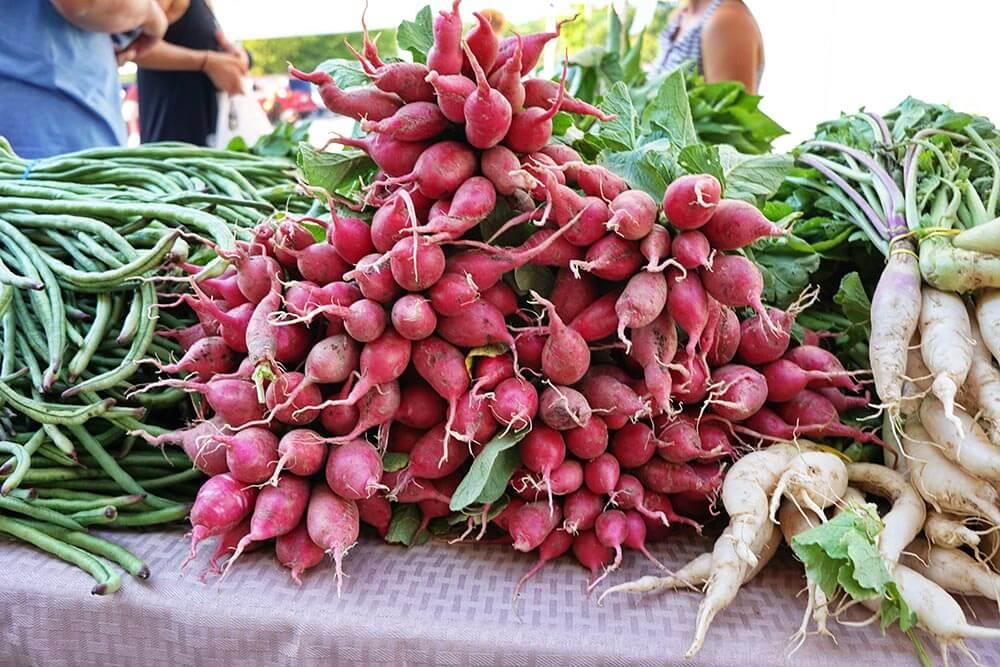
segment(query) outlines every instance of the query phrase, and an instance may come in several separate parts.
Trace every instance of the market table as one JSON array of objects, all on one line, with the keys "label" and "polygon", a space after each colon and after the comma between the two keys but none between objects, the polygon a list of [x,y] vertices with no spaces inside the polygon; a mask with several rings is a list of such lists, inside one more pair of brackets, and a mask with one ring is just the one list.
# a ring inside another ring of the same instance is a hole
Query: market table
[{"label": "market table", "polygon": [[[245,555],[224,582],[199,583],[199,568],[212,548],[206,543],[200,563],[180,573],[187,548],[182,531],[116,534],[117,540],[145,557],[154,575],[146,583],[126,578],[118,594],[101,598],[87,594],[92,582],[86,575],[22,544],[2,541],[3,567],[0,571],[0,665],[196,665],[206,667],[229,665],[319,664],[576,665],[682,664],[699,598],[692,591],[607,599],[602,608],[584,594],[584,571],[568,558],[549,565],[527,586],[515,609],[510,598],[514,583],[532,561],[502,546],[427,545],[406,550],[365,539],[348,554],[344,595],[337,599],[332,567],[321,566],[305,575],[303,587],[296,587],[269,552]],[[751,666],[787,662],[788,638],[800,624],[804,605],[802,569],[784,550],[715,622],[695,664]],[[857,629],[831,624],[840,645],[813,635],[794,655],[795,662],[812,666],[917,664],[911,643],[896,629],[883,638],[877,624]],[[653,545],[668,567],[675,567],[709,545],[709,539],[681,533],[670,545]],[[629,553],[621,571],[608,577],[615,581],[652,571],[652,566]],[[985,665],[1000,664],[1000,643],[969,642]],[[971,607],[982,624],[997,625],[997,607],[978,599]],[[925,641],[928,652],[935,657],[936,647]]]}]

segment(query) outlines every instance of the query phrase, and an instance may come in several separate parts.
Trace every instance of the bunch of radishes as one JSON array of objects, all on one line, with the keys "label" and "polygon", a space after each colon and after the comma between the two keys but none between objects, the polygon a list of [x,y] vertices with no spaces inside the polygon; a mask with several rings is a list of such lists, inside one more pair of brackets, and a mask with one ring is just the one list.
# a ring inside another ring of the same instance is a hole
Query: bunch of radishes
[{"label": "bunch of radishes", "polygon": [[[556,108],[604,117],[599,110],[566,98],[562,85],[524,77],[555,32],[498,41],[481,15],[463,42],[457,3],[437,18],[428,65],[382,62],[368,38],[361,59],[377,87],[341,91],[325,73],[296,74],[318,84],[330,109],[361,119],[367,138],[341,141],[365,148],[383,172],[366,190],[364,203],[378,207],[371,223],[330,210],[326,240],[316,241],[299,219],[261,226],[253,243],[242,246],[224,275],[199,282],[183,298],[202,323],[172,335],[189,349],[184,358],[163,370],[198,377],[162,383],[201,393],[212,418],[160,441],[177,441],[210,476],[193,505],[193,548],[205,537],[220,535],[217,557],[275,537],[279,560],[298,574],[332,552],[338,567],[364,521],[386,535],[395,502],[417,504],[426,522],[450,514],[449,502],[474,457],[496,434],[519,432],[521,466],[510,479],[511,502],[488,523],[489,506],[477,518],[504,531],[519,551],[537,551],[542,562],[571,550],[594,573],[619,564],[622,546],[644,550],[646,535],[659,540],[670,521],[698,524],[675,513],[670,500],[712,499],[722,483],[722,458],[733,454],[739,434],[770,439],[863,434],[840,424],[839,413],[865,400],[840,393],[860,389],[832,355],[813,345],[789,349],[793,314],[763,307],[761,272],[737,250],[764,236],[783,233],[750,204],[722,199],[719,181],[708,175],[681,176],[668,187],[661,205],[674,234],[660,222],[660,203],[603,167],[584,163],[571,147],[551,141],[551,119]],[[520,213],[502,227],[532,231],[518,247],[496,246],[478,230],[503,196]],[[510,273],[529,262],[557,271],[550,294],[520,294],[511,287]],[[385,473],[384,453],[406,454],[406,467]]]}]

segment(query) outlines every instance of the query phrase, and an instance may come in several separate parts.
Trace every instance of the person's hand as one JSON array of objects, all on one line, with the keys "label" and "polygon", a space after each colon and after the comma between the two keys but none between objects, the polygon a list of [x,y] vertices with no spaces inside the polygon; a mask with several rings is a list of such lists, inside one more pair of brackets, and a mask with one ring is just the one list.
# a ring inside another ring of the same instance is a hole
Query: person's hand
[{"label": "person's hand", "polygon": [[249,57],[245,49],[240,46],[233,43],[226,37],[222,30],[216,30],[215,36],[218,44],[226,53],[236,56],[240,61],[243,68],[243,74],[248,73],[249,61]]},{"label": "person's hand", "polygon": [[242,78],[246,70],[241,61],[236,55],[223,52],[207,51],[203,71],[210,79],[217,90],[235,95],[243,92],[242,85]]},{"label": "person's hand", "polygon": [[126,47],[120,51],[116,52],[116,58],[119,66],[140,56],[156,43],[162,39],[168,26],[167,18],[163,10],[156,0],[150,0],[148,7],[147,17],[138,28],[142,33]]}]

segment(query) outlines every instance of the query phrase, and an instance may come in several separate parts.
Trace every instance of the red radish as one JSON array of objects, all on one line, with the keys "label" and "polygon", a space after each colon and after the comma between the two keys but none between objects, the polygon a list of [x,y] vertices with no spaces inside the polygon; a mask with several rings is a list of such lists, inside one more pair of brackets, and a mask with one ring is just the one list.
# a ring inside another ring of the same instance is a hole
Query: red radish
[{"label": "red radish", "polygon": [[490,180],[481,176],[474,176],[459,186],[450,202],[447,212],[436,216],[432,210],[428,224],[409,229],[415,233],[428,234],[431,241],[437,242],[450,241],[459,238],[478,225],[493,212],[496,202],[496,191]]},{"label": "red radish", "polygon": [[435,103],[426,101],[408,103],[403,106],[391,116],[380,121],[362,120],[361,127],[363,131],[383,134],[400,141],[418,142],[433,139],[447,129],[449,125],[448,121]]},{"label": "red radish", "polygon": [[398,411],[400,402],[400,394],[398,382],[392,381],[371,388],[357,403],[358,413],[358,418],[354,428],[347,433],[333,438],[328,438],[326,442],[337,443],[357,438],[371,428],[389,423]]},{"label": "red radish", "polygon": [[667,188],[662,202],[664,212],[672,225],[681,230],[697,229],[706,224],[713,214],[721,196],[721,185],[715,177],[707,174],[689,174],[675,179]]},{"label": "red radish", "polygon": [[592,579],[597,580],[599,571],[613,562],[614,558],[614,550],[604,546],[598,539],[593,529],[582,532],[574,538],[572,550],[578,562],[591,572]]},{"label": "red radish", "polygon": [[493,305],[482,300],[477,300],[464,309],[460,316],[439,318],[437,332],[440,337],[455,346],[469,348],[502,343],[512,350],[516,344],[508,329],[502,313]]},{"label": "red radish", "polygon": [[[882,441],[875,435],[841,423],[839,415],[833,404],[821,395],[806,388],[790,401],[775,406],[776,412],[785,423],[793,427],[796,433],[821,437],[848,437],[862,443],[871,442],[882,445]],[[748,420],[747,426],[751,426]]]},{"label": "red radish", "polygon": [[[315,240],[311,233],[302,225],[292,220],[286,220],[279,225],[274,237],[273,248],[275,257],[286,269],[296,267],[296,257],[288,251],[302,250],[309,245],[315,244]],[[204,287],[205,283],[210,281],[202,281]]]},{"label": "red radish", "polygon": [[711,267],[712,248],[708,240],[700,230],[687,230],[678,233],[672,242],[672,255],[679,264],[686,269],[696,269],[700,267]]},{"label": "red radish", "polygon": [[609,440],[608,429],[605,420],[594,414],[583,426],[565,431],[565,439],[568,450],[575,456],[585,461],[593,459],[604,453],[607,449]]},{"label": "red radish", "polygon": [[[550,266],[558,268],[564,268],[569,266],[571,262],[581,260],[581,248],[569,242],[568,238],[570,234],[583,219],[583,217],[577,217],[558,230],[544,229],[534,233],[522,244],[515,248],[515,252],[522,252],[527,253],[540,247],[544,249],[533,256],[532,263],[542,266]],[[555,240],[550,242],[550,238]]]},{"label": "red radish", "polygon": [[723,424],[704,418],[700,424],[698,430],[703,452],[699,459],[705,461],[729,456],[735,453],[728,429]]},{"label": "red radish", "polygon": [[434,90],[425,80],[429,72],[427,66],[419,63],[413,63],[399,62],[380,65],[374,69],[354,48],[347,44],[349,48],[359,60],[365,72],[371,79],[376,87],[388,93],[394,93],[406,103],[423,102],[431,102],[435,100]]},{"label": "red radish", "polygon": [[464,104],[465,136],[470,145],[480,149],[488,149],[500,143],[511,126],[512,111],[510,102],[497,90],[491,88],[485,73],[467,44],[463,44],[466,56],[475,74],[477,89],[468,96]]},{"label": "red radish", "polygon": [[452,435],[463,442],[476,443],[486,443],[496,432],[498,428],[497,422],[492,413],[482,403],[483,398],[475,396],[470,390],[459,399],[452,429]]},{"label": "red radish", "polygon": [[343,276],[351,267],[341,256],[336,247],[329,240],[325,242],[318,242],[310,245],[302,250],[292,251],[297,256],[296,267],[305,280],[321,285],[341,280]]},{"label": "red radish", "polygon": [[237,480],[246,484],[259,484],[271,479],[278,457],[277,451],[278,437],[264,428],[248,427],[233,435],[217,434],[211,436],[211,440],[225,446],[227,463],[231,475]]},{"label": "red radish", "polygon": [[448,317],[460,315],[467,306],[479,299],[480,295],[478,288],[473,284],[466,274],[446,273],[430,287],[429,294],[432,308],[439,314]]},{"label": "red radish", "polygon": [[[450,497],[442,493],[433,485],[431,480],[411,477],[406,469],[384,474],[382,479],[383,483],[394,489],[392,498],[399,503],[417,503],[427,500],[436,500],[446,504],[450,501]],[[432,453],[436,463],[437,451],[436,447]]]},{"label": "red radish", "polygon": [[279,457],[269,483],[273,485],[277,484],[280,473],[284,470],[302,477],[308,477],[319,471],[322,467],[327,455],[327,445],[321,436],[312,429],[290,429],[279,440],[277,450]]},{"label": "red radish", "polygon": [[584,467],[584,482],[590,491],[598,495],[608,495],[613,492],[618,482],[620,474],[620,465],[617,459],[610,453],[605,453],[587,462]]},{"label": "red radish", "polygon": [[590,530],[594,525],[595,519],[602,513],[604,503],[602,497],[585,487],[581,488],[567,495],[563,502],[563,510],[564,522],[561,529],[575,536],[580,531]]},{"label": "red radish", "polygon": [[433,44],[427,54],[427,64],[428,68],[441,74],[456,74],[461,71],[463,64],[463,57],[461,45],[462,37],[462,25],[459,10],[460,0],[454,0],[451,12],[441,11],[434,20],[433,27]]},{"label": "red radish", "polygon": [[181,359],[174,363],[168,364],[161,364],[155,359],[150,360],[160,372],[173,375],[195,373],[195,378],[199,381],[207,381],[217,374],[229,373],[238,365],[238,359],[236,353],[226,345],[225,340],[218,336],[209,336],[196,341],[187,351]]},{"label": "red radish", "polygon": [[395,420],[408,427],[425,431],[440,422],[446,419],[446,404],[432,387],[423,381],[408,382],[402,389],[400,407],[395,416]]},{"label": "red radish", "polygon": [[[787,350],[791,340],[791,326],[794,320],[787,312],[773,308],[767,308],[767,319],[754,315],[743,320],[740,326],[741,331],[738,355],[741,360],[752,365],[762,365],[780,358]],[[767,325],[768,320],[773,326]]]},{"label": "red radish", "polygon": [[[427,429],[418,429],[412,428],[397,422],[393,422],[388,443],[387,451],[409,454],[418,441],[423,436]],[[442,406],[441,413],[442,420],[444,417],[444,409]]]},{"label": "red radish", "polygon": [[866,407],[870,404],[870,396],[867,391],[864,396],[846,396],[837,389],[833,387],[821,387],[814,390],[827,399],[836,408],[837,412],[841,414],[854,409]]},{"label": "red radish", "polygon": [[341,257],[352,265],[374,251],[369,225],[360,219],[349,217],[339,217],[336,211],[336,206],[330,206],[331,221],[327,228],[327,234]]},{"label": "red radish", "polygon": [[526,504],[524,500],[515,496],[510,501],[504,509],[493,519],[493,523],[504,532],[508,532],[509,519],[522,507]]},{"label": "red radish", "polygon": [[615,199],[628,190],[628,183],[602,165],[593,165],[585,163],[579,166],[576,180],[581,190],[588,195],[610,201]]},{"label": "red radish", "polygon": [[574,222],[574,226],[565,236],[566,241],[574,245],[582,247],[588,247],[600,239],[606,232],[606,225],[612,217],[611,210],[602,198],[589,196],[581,199],[580,209],[576,212],[570,220]]},{"label": "red radish", "polygon": [[530,292],[534,301],[545,308],[549,318],[548,331],[549,335],[542,352],[541,362],[544,375],[554,383],[566,385],[574,384],[582,378],[590,366],[590,351],[586,340],[575,330],[565,325],[552,304],[535,292]]},{"label": "red radish", "polygon": [[585,261],[576,261],[570,262],[570,267],[576,275],[581,271],[587,271],[602,279],[618,282],[622,282],[628,279],[638,271],[642,263],[643,258],[636,243],[625,239],[613,233],[606,235],[592,245],[587,252]]},{"label": "red radish", "polygon": [[372,497],[377,490],[386,488],[380,482],[383,472],[382,460],[377,450],[364,440],[352,440],[332,448],[326,461],[325,479],[331,490],[342,498],[358,501]]},{"label": "red radish", "polygon": [[[358,423],[360,414],[355,404],[323,407],[320,415],[320,420],[324,429],[332,435],[345,435],[352,432]],[[347,399],[355,383],[353,375],[343,384],[338,392],[333,395],[337,399]]]},{"label": "red radish", "polygon": [[446,266],[444,253],[439,246],[421,236],[407,236],[396,243],[389,254],[389,262],[392,275],[397,284],[409,291],[421,291],[431,286],[443,275]]},{"label": "red radish", "polygon": [[206,383],[170,379],[159,382],[159,386],[171,387],[187,391],[201,393],[216,415],[229,427],[238,428],[250,422],[256,422],[263,419],[263,410],[257,399],[257,393],[253,383],[239,379],[214,379]]},{"label": "red radish", "polygon": [[381,303],[367,299],[360,299],[347,306],[332,304],[321,306],[314,309],[303,318],[295,319],[308,319],[320,314],[324,315],[331,322],[342,322],[344,330],[355,340],[362,343],[374,340],[382,334],[387,324],[387,318]]},{"label": "red radish", "polygon": [[173,431],[168,431],[161,435],[153,437],[144,431],[129,432],[130,435],[137,435],[151,445],[161,448],[168,444],[179,445],[198,469],[209,476],[223,473],[228,471],[225,455],[225,449],[211,442],[210,435],[226,431],[225,422],[217,416],[187,428]]},{"label": "red radish", "polygon": [[489,84],[503,95],[508,100],[513,111],[520,111],[525,105],[525,89],[521,79],[522,53],[522,38],[516,34],[513,55],[499,67],[491,71],[491,68],[483,67],[487,72],[491,72],[489,79]]},{"label": "red radish", "polygon": [[290,532],[278,537],[275,544],[275,550],[278,561],[285,567],[290,569],[292,578],[297,584],[302,585],[300,576],[304,571],[321,563],[325,554],[323,549],[315,545],[309,536],[305,519],[295,529]]},{"label": "red radish", "polygon": [[514,377],[513,358],[508,354],[501,354],[493,357],[482,357],[475,365],[475,373],[473,377],[475,382],[470,391],[474,397],[483,397],[482,392],[490,392],[503,380]]},{"label": "red radish", "polygon": [[241,293],[252,303],[260,303],[268,294],[273,280],[283,277],[283,270],[278,262],[270,256],[261,255],[237,256],[229,256],[237,265],[237,284]]},{"label": "red radish", "polygon": [[648,260],[644,270],[653,272],[662,271],[674,262],[669,257],[671,253],[672,241],[669,233],[663,225],[655,224],[649,234],[640,241],[639,247],[641,255]]},{"label": "red radish", "polygon": [[769,363],[762,370],[768,386],[767,401],[779,403],[789,401],[813,382],[817,381],[825,383],[829,383],[838,376],[843,377],[843,374],[829,373],[822,371],[808,371],[802,368],[792,361],[786,358],[777,360]]},{"label": "red radish", "polygon": [[699,403],[704,399],[709,389],[708,369],[702,357],[689,355],[682,349],[676,356],[670,371],[673,385],[672,396],[682,403],[687,405]]},{"label": "red radish", "polygon": [[515,153],[505,146],[497,145],[483,152],[480,161],[480,167],[482,172],[493,184],[497,192],[508,197],[518,190],[531,190],[534,184],[534,179],[527,173],[521,169],[520,162]]},{"label": "red radish", "polygon": [[402,101],[398,96],[373,87],[367,87],[344,91],[338,87],[329,73],[321,71],[306,73],[289,66],[289,74],[297,79],[309,82],[319,87],[320,95],[326,108],[336,114],[347,116],[359,120],[366,118],[377,121],[392,116],[402,105]]},{"label": "red radish", "polygon": [[437,326],[437,317],[427,298],[414,294],[409,294],[397,300],[393,305],[391,314],[392,324],[398,333],[405,338],[415,341],[424,339],[431,335]]},{"label": "red radish", "polygon": [[719,255],[714,259],[712,271],[701,271],[701,279],[706,291],[723,305],[734,307],[752,307],[756,312],[769,326],[773,327],[761,299],[761,293],[763,289],[763,278],[757,266],[744,257],[737,255]]},{"label": "red radish", "polygon": [[609,376],[596,376],[589,374],[584,377],[579,389],[586,398],[592,409],[596,411],[603,411],[608,415],[621,415],[627,418],[637,419],[650,414],[650,406],[627,385]]},{"label": "red radish", "polygon": [[184,565],[197,558],[197,545],[206,538],[224,533],[241,522],[251,512],[258,493],[256,488],[246,486],[228,473],[224,473],[211,477],[203,483],[197,494],[191,510],[190,519],[192,527],[191,538],[191,552]]},{"label": "red radish", "polygon": [[343,399],[325,402],[318,407],[323,408],[342,405],[354,405],[375,386],[395,381],[400,377],[410,363],[411,353],[411,342],[398,335],[392,328],[388,328],[379,338],[365,345],[360,356],[361,379],[356,383],[348,396]]},{"label": "red radish", "polygon": [[837,357],[823,348],[816,346],[800,345],[786,352],[785,357],[805,370],[818,372],[827,375],[827,380],[817,376],[811,379],[809,388],[828,385],[851,391],[860,391],[863,387],[851,379],[852,373],[847,372]]},{"label": "red radish", "polygon": [[[374,247],[378,253],[388,252],[394,244],[405,236],[407,228],[417,225],[417,221],[410,217],[405,198],[409,196],[404,190],[392,196],[381,206],[375,211],[370,228],[370,234]],[[370,264],[380,256],[377,254],[365,256],[358,264],[366,261]]]},{"label": "red radish", "polygon": [[567,459],[552,471],[550,482],[545,488],[551,489],[552,494],[556,496],[564,496],[580,489],[583,485],[583,467],[578,461],[571,459]]},{"label": "red radish", "polygon": [[555,530],[562,520],[562,513],[558,506],[552,507],[543,502],[534,502],[523,505],[509,518],[508,531],[513,539],[513,546],[516,551],[528,552],[538,548],[549,534]]},{"label": "red radish", "polygon": [[543,392],[540,398],[539,411],[540,417],[546,426],[559,431],[565,431],[585,426],[591,418],[592,413],[589,405],[583,395],[571,387],[564,386],[550,385]]},{"label": "red radish", "polygon": [[667,515],[661,511],[654,511],[645,505],[645,491],[639,479],[633,475],[625,473],[620,476],[612,496],[614,503],[623,510],[635,510],[641,515],[660,522],[665,526],[669,526],[670,521]]},{"label": "red radish", "polygon": [[666,461],[672,463],[684,463],[701,458],[704,453],[698,426],[698,420],[694,417],[684,413],[666,421],[657,420],[658,433],[657,454]]},{"label": "red radish", "polygon": [[626,512],[627,530],[627,534],[624,545],[629,548],[640,552],[649,560],[663,570],[664,566],[649,551],[646,545],[647,529],[645,521],[642,515],[637,512]]},{"label": "red radish", "polygon": [[[515,152],[526,153],[539,151],[548,143],[552,133],[552,119],[558,111],[565,92],[565,82],[568,63],[564,63],[563,71],[558,94],[555,100],[547,110],[535,107],[530,107],[514,113],[504,143]],[[522,62],[522,74],[525,70]]]},{"label": "red radish", "polygon": [[499,45],[499,41],[489,21],[479,12],[473,12],[473,16],[477,19],[477,24],[465,35],[465,41],[472,54],[472,58],[467,55],[462,71],[468,76],[472,76],[473,72],[470,60],[474,59],[482,69],[488,72],[491,71],[497,56]]},{"label": "red radish", "polygon": [[390,177],[402,177],[410,173],[415,167],[420,157],[428,148],[429,142],[420,142],[402,141],[386,134],[372,134],[362,138],[355,138],[336,135],[328,141],[362,150]]},{"label": "red radish", "polygon": [[[547,79],[531,78],[524,80],[523,85],[525,93],[524,100],[524,106],[533,107],[549,107],[558,96],[558,83]],[[606,114],[596,107],[587,103],[564,94],[563,99],[559,107],[560,111],[573,114],[594,116],[599,120],[606,122],[615,119],[614,115]],[[579,161],[579,155],[574,160]]]},{"label": "red radish", "polygon": [[285,424],[295,426],[302,426],[311,422],[319,416],[320,410],[309,407],[319,405],[324,400],[318,386],[308,381],[302,373],[294,372],[285,372],[277,377],[268,387],[265,393],[265,403],[269,411],[269,419]]},{"label": "red radish", "polygon": [[[617,510],[607,510],[597,517],[594,530],[598,540],[601,544],[616,551],[614,561],[605,574],[615,569],[620,565],[622,558],[622,548],[628,536],[628,522],[624,512]],[[592,588],[597,581],[591,583]]]},{"label": "red radish", "polygon": [[[238,524],[227,531],[220,537],[215,550],[210,558],[208,567],[201,576],[202,582],[211,574],[221,574],[223,570],[220,561],[221,559],[232,555],[241,539],[250,533],[251,517],[247,516]],[[254,550],[255,544],[251,544],[244,550],[248,552]]]},{"label": "red radish", "polygon": [[428,527],[430,521],[434,519],[448,516],[451,512],[450,508],[448,503],[435,500],[425,500],[418,503],[421,515],[421,521],[414,534],[415,538],[421,535]]},{"label": "red radish", "polygon": [[515,377],[504,380],[494,389],[494,396],[490,403],[490,410],[499,423],[517,429],[531,427],[535,415],[538,409],[538,397],[537,392],[531,384],[520,378]]},{"label": "red radish", "polygon": [[[522,60],[521,75],[525,75],[534,69],[546,44],[550,41],[560,36],[562,24],[575,20],[575,16],[558,22],[554,32],[535,33],[522,36]],[[497,57],[494,66],[494,71],[500,67],[513,56],[518,45],[519,37],[509,37],[502,40],[499,45]]]},{"label": "red radish", "polygon": [[[282,412],[294,404],[293,414],[299,408],[320,403],[321,399],[315,401],[313,395],[302,401],[295,401],[303,391],[315,391],[316,384],[333,384],[345,381],[358,366],[359,358],[359,350],[356,342],[345,334],[336,334],[325,338],[312,346],[306,358],[304,370],[304,380],[296,382],[293,390],[282,402],[268,405],[273,415]],[[295,424],[297,418],[292,415],[282,413],[285,418],[279,418],[280,422]],[[316,417],[318,413],[309,415],[308,422]]]},{"label": "red radish", "polygon": [[519,452],[522,463],[529,471],[541,475],[544,484],[548,490],[549,505],[551,510],[553,505],[552,496],[552,472],[561,465],[565,459],[566,451],[565,443],[560,432],[542,424],[534,426],[521,442],[519,446]]},{"label": "red radish", "polygon": [[465,356],[460,350],[436,336],[431,336],[415,343],[413,347],[412,362],[418,374],[443,398],[449,403],[448,416],[445,426],[443,462],[447,460],[448,442],[451,436],[451,429],[455,419],[458,399],[469,390],[470,378],[465,366]]},{"label": "red radish", "polygon": [[633,331],[631,357],[642,366],[645,383],[659,410],[668,410],[673,386],[673,381],[667,366],[673,361],[677,348],[677,335],[674,323],[668,312],[662,312],[652,323]]},{"label": "red radish", "polygon": [[398,497],[399,491],[409,486],[415,478],[434,480],[446,477],[458,470],[470,456],[468,445],[455,439],[449,440],[446,454],[443,458],[441,454],[445,438],[445,425],[442,423],[427,431],[415,445],[409,454],[410,458],[408,466],[396,480],[397,485],[392,492],[400,502],[407,502]]},{"label": "red radish", "polygon": [[[674,511],[671,498],[683,503],[689,497],[696,500],[697,504],[705,508],[703,513],[708,517],[712,498],[699,494],[676,494],[670,496],[647,490],[645,494],[647,507],[654,513],[663,513],[671,524],[683,524],[691,526],[701,535],[702,525],[687,516],[681,515]],[[647,531],[647,541],[657,541],[661,542],[666,540],[664,534],[666,527],[662,522],[644,515]],[[689,508],[692,503],[685,503]]]},{"label": "red radish", "polygon": [[431,85],[437,96],[437,103],[443,114],[450,122],[461,123],[465,122],[464,105],[467,99],[476,89],[476,84],[472,79],[460,74],[450,75],[442,75],[435,71],[430,71],[425,80]]},{"label": "red radish", "polygon": [[708,298],[703,285],[697,274],[690,273],[684,278],[672,269],[668,274],[669,293],[667,303],[667,309],[673,319],[689,337],[684,351],[689,357],[694,355],[696,347],[708,321]]},{"label": "red radish", "polygon": [[557,272],[555,283],[549,298],[561,319],[573,326],[574,319],[592,303],[598,299],[598,287],[596,279],[589,274],[582,274],[577,278],[569,269],[561,269]]},{"label": "red radish", "polygon": [[591,342],[601,340],[616,333],[618,326],[618,317],[616,311],[616,305],[621,292],[611,292],[592,301],[581,310],[570,322],[570,328],[578,332],[586,341]]},{"label": "red radish", "polygon": [[385,497],[376,495],[369,498],[361,499],[356,501],[358,508],[360,521],[375,528],[380,537],[385,538],[388,532],[392,516],[392,508],[390,503]]},{"label": "red radish", "polygon": [[[165,339],[174,340],[186,353],[196,343],[202,339],[211,335],[210,329],[200,322],[189,326],[177,329],[170,329],[158,330],[155,335]],[[76,379],[74,376],[71,381]]]},{"label": "red radish", "polygon": [[250,532],[241,538],[232,556],[227,562],[223,576],[227,573],[247,547],[252,543],[265,541],[289,533],[299,525],[305,512],[310,493],[309,481],[293,475],[285,475],[280,478],[275,486],[266,486],[258,495],[256,499],[250,525]]},{"label": "red radish", "polygon": [[517,583],[512,597],[517,598],[523,585],[533,576],[548,562],[561,556],[569,551],[573,543],[573,537],[568,533],[557,528],[549,533],[538,547],[538,562],[528,570]]},{"label": "red radish", "polygon": [[654,458],[638,470],[639,477],[645,488],[661,493],[668,493],[695,492],[709,496],[716,494],[722,486],[722,468],[716,464],[675,464]]},{"label": "red radish", "polygon": [[768,381],[762,374],[750,367],[738,364],[730,364],[713,370],[712,375],[712,383],[720,386],[715,395],[709,402],[713,411],[724,419],[735,422],[745,419],[759,410],[768,399]]},{"label": "red radish", "polygon": [[615,307],[618,323],[617,330],[618,338],[625,344],[627,354],[630,350],[633,343],[626,337],[625,328],[637,329],[652,324],[664,310],[668,299],[668,288],[667,279],[660,273],[639,272],[630,278],[623,291],[616,302]]},{"label": "red radish", "polygon": [[781,440],[794,440],[805,431],[789,424],[771,408],[764,406],[740,425],[734,428],[755,437],[760,437]]},{"label": "red radish", "polygon": [[650,233],[656,221],[658,210],[655,200],[648,194],[640,190],[627,190],[615,197],[610,205],[610,210],[614,213],[607,223],[607,229],[616,233],[630,240],[641,240]]},{"label": "red radish", "polygon": [[343,574],[342,563],[344,555],[357,542],[359,531],[359,523],[358,508],[354,501],[341,498],[335,494],[323,483],[318,483],[314,487],[310,496],[306,519],[306,523],[310,539],[327,553],[332,553],[335,562],[338,596],[341,594]]},{"label": "red radish", "polygon": [[[553,143],[547,145],[541,149],[541,153],[546,155],[553,160],[554,163],[562,167],[567,181],[575,184],[582,160],[581,156],[573,149],[569,146],[559,143]],[[552,99],[557,95],[553,94]],[[564,94],[564,101],[566,97]]]},{"label": "red radish", "polygon": [[528,368],[540,375],[541,371],[541,356],[547,337],[537,333],[531,332],[524,332],[517,335],[516,340],[515,350],[522,368]]},{"label": "red radish", "polygon": [[520,305],[518,302],[517,295],[511,287],[502,282],[499,282],[482,293],[482,299],[496,308],[506,317],[515,315],[520,309]]},{"label": "red radish", "polygon": [[772,223],[753,205],[744,201],[727,199],[723,199],[718,202],[712,215],[702,230],[713,248],[720,251],[736,250],[749,245],[760,238],[780,236],[784,236],[784,231]]},{"label": "red radish", "polygon": [[477,157],[468,146],[460,142],[448,140],[436,143],[423,151],[410,173],[384,180],[387,184],[403,184],[413,182],[422,194],[433,199],[439,199],[451,196],[459,186],[474,175],[478,165]]},{"label": "red radish", "polygon": [[719,315],[714,331],[711,336],[711,344],[706,347],[705,338],[708,331],[703,332],[702,347],[706,354],[706,361],[712,368],[730,363],[736,355],[741,341],[741,324],[734,310],[728,307],[722,306],[719,310]]},{"label": "red radish", "polygon": [[655,437],[651,428],[643,423],[632,423],[615,432],[611,439],[611,452],[623,468],[637,468],[648,462],[653,456],[657,449]]}]

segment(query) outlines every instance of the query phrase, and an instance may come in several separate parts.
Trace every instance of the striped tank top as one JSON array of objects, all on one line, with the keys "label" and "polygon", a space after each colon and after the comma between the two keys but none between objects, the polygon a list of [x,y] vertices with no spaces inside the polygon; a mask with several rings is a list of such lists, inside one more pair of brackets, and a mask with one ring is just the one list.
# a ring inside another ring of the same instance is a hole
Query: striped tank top
[{"label": "striped tank top", "polygon": [[695,63],[699,74],[703,74],[703,65],[701,49],[701,38],[704,25],[721,4],[723,0],[714,0],[711,4],[707,7],[699,21],[686,32],[678,38],[680,27],[681,12],[676,13],[660,36],[660,55],[654,67],[654,73],[665,73],[673,70],[687,62]]}]

